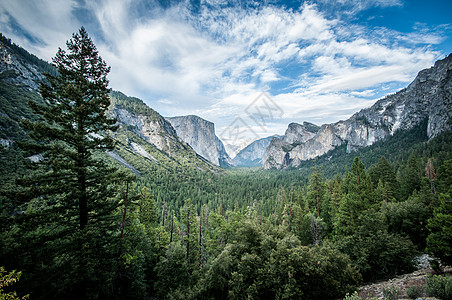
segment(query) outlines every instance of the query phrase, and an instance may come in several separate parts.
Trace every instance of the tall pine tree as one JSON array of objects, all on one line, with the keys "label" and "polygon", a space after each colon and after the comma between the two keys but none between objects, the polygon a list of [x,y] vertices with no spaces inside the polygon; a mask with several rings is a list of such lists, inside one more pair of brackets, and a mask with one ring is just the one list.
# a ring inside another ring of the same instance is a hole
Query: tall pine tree
[{"label": "tall pine tree", "polygon": [[117,129],[116,120],[108,117],[107,112],[110,102],[107,76],[110,69],[99,55],[93,42],[83,27],[66,43],[67,51],[59,49],[52,63],[58,72],[57,76],[46,74],[46,81],[40,85],[40,92],[45,104],[30,102],[30,106],[39,117],[37,122],[24,121],[24,125],[33,141],[21,146],[36,157],[30,164],[34,170],[31,175],[18,181],[22,187],[15,197],[23,202],[16,205],[26,212],[16,221],[29,231],[21,235],[30,238],[21,245],[29,248],[27,254],[34,258],[30,260],[22,256],[18,259],[24,268],[28,268],[24,276],[25,281],[29,283],[34,298],[48,298],[55,297],[96,298],[111,292],[112,275],[114,275],[114,264],[118,243],[117,212],[120,202],[118,196],[118,184],[130,179],[126,174],[108,165],[100,157],[102,152],[114,149],[116,143],[109,134]]}]

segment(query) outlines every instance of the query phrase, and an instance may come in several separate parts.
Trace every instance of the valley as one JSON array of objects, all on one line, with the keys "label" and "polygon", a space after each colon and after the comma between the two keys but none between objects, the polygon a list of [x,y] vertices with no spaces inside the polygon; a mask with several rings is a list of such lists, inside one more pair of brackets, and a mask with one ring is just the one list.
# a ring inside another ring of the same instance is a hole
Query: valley
[{"label": "valley", "polygon": [[[84,298],[129,299],[141,298],[170,299],[267,299],[345,299],[362,285],[415,271],[415,257],[426,252],[436,259],[436,274],[451,263],[450,209],[452,168],[452,54],[439,61],[429,69],[422,70],[408,87],[385,97],[343,121],[319,126],[308,122],[290,123],[284,135],[274,135],[254,141],[231,158],[215,132],[215,124],[195,115],[165,117],[138,98],[107,89],[107,80],[95,76],[108,73],[102,62],[96,65],[101,71],[84,73],[57,60],[53,67],[2,36],[0,43],[0,155],[2,191],[0,195],[2,221],[0,239],[0,266],[22,272],[22,278],[6,290],[38,299]],[[93,43],[81,29],[71,41]],[[423,284],[437,280],[445,286],[451,284],[450,276],[432,277]],[[93,49],[91,61],[101,60]],[[89,94],[70,101],[78,92]],[[99,102],[93,106],[87,99],[94,99]]]}]

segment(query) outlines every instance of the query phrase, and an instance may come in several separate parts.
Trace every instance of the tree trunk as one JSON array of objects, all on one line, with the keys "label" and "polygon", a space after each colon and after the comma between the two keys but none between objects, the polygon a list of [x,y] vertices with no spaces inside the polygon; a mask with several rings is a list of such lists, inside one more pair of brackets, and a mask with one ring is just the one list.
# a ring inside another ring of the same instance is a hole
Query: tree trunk
[{"label": "tree trunk", "polygon": [[187,209],[187,237],[186,254],[186,258],[188,261],[190,249],[190,211],[191,210]]},{"label": "tree trunk", "polygon": [[170,243],[172,242],[173,238],[173,226],[174,212],[172,212],[171,222],[170,237]]},{"label": "tree trunk", "polygon": [[128,196],[129,182],[127,182],[126,185],[126,191],[124,204],[124,208],[122,224],[121,234],[121,238],[123,238],[124,234],[125,224],[126,216],[127,206]]}]

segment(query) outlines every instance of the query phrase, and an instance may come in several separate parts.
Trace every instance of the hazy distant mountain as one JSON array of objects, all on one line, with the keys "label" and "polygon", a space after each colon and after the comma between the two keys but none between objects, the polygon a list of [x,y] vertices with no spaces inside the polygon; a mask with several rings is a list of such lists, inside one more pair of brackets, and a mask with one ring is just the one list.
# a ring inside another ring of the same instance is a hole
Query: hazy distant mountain
[{"label": "hazy distant mountain", "polygon": [[273,138],[279,138],[279,135],[275,135],[259,139],[253,142],[238,152],[236,156],[232,160],[232,164],[235,166],[248,167],[261,166],[263,165],[263,161],[265,154],[266,149],[270,143]]},{"label": "hazy distant mountain", "polygon": [[297,167],[304,161],[321,155],[343,144],[347,144],[347,152],[351,152],[363,147],[371,145],[375,142],[393,134],[398,129],[410,129],[424,120],[428,120],[427,134],[430,139],[451,127],[452,107],[452,54],[442,60],[437,61],[433,67],[420,71],[415,80],[406,88],[396,93],[383,98],[378,101],[372,106],[356,113],[346,121],[341,121],[331,124],[323,124],[316,133],[312,132],[305,140],[291,140],[292,132],[291,128],[295,124],[290,124],[288,130],[283,138],[273,140],[267,149],[264,160],[264,168],[268,169],[273,168],[282,169],[290,166]]},{"label": "hazy distant mountain", "polygon": [[193,148],[197,153],[216,165],[224,167],[230,165],[230,159],[221,140],[215,135],[215,130],[214,123],[193,115],[188,116],[168,117],[166,119],[175,129],[178,136]]}]

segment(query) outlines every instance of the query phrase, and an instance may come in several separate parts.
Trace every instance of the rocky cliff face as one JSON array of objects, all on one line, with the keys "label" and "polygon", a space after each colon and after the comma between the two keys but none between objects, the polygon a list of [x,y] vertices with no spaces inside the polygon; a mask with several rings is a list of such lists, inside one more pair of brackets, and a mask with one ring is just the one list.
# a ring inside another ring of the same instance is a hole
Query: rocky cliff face
[{"label": "rocky cliff face", "polygon": [[367,146],[392,134],[398,129],[409,129],[427,118],[428,122],[427,134],[430,140],[443,131],[451,128],[452,106],[452,54],[442,60],[437,61],[433,67],[420,71],[416,78],[407,88],[379,100],[374,105],[355,114],[348,120],[322,126],[315,134],[305,135],[304,139],[297,138],[296,129],[303,125],[291,123],[283,139],[274,139],[267,149],[264,161],[264,168],[268,169],[273,168],[281,169],[289,166],[296,167],[306,160],[322,155],[339,145],[346,144],[348,153]]},{"label": "rocky cliff face", "polygon": [[166,119],[174,128],[179,137],[193,148],[197,153],[216,165],[223,166],[228,166],[231,162],[229,157],[222,142],[215,134],[214,124],[197,116],[189,115],[190,116],[168,117]]},{"label": "rocky cliff face", "polygon": [[272,139],[265,152],[263,166],[267,169],[275,167],[280,168],[286,167],[291,159],[290,152],[295,153],[300,146],[303,145],[314,137],[319,130],[319,127],[311,123],[305,122],[302,124],[290,123],[283,137]]},{"label": "rocky cliff face", "polygon": [[25,58],[18,54],[14,52],[14,48],[10,44],[6,43],[2,40],[0,43],[0,77],[2,81],[12,84],[16,85],[25,86],[32,90],[37,90],[39,86],[39,82],[43,80],[42,70],[37,66],[33,64],[28,63]]},{"label": "rocky cliff face", "polygon": [[270,143],[274,138],[279,138],[282,136],[276,135],[256,140],[238,152],[236,156],[232,160],[232,164],[236,166],[245,167],[262,166],[264,160],[266,149]]},{"label": "rocky cliff face", "polygon": [[179,148],[184,147],[180,144],[184,142],[178,138],[176,132],[173,128],[170,123],[156,113],[156,115],[137,114],[126,109],[119,105],[113,105],[110,111],[113,117],[117,119],[121,126],[126,126],[128,130],[132,131],[148,142],[154,145],[158,149],[169,154],[170,156],[174,156]]}]

